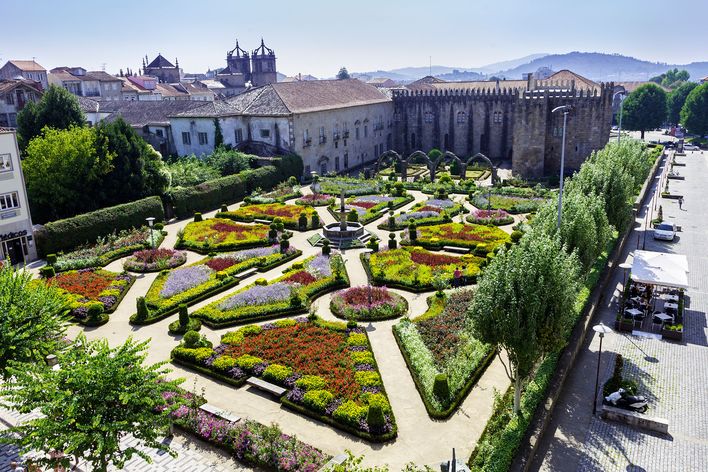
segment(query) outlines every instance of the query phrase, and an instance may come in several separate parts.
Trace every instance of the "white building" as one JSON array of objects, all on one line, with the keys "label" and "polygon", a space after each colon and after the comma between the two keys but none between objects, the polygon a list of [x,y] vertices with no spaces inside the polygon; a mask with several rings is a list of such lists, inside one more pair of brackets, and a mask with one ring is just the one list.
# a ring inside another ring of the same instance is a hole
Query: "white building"
[{"label": "white building", "polygon": [[346,172],[374,161],[386,150],[392,149],[393,107],[391,99],[377,88],[355,79],[343,80],[303,81],[270,84],[252,89],[240,95],[177,114],[170,118],[177,155],[210,154],[214,149],[215,119],[219,120],[225,144],[238,148],[294,152],[303,158],[305,178],[314,170],[321,174]]},{"label": "white building", "polygon": [[0,260],[8,261],[12,264],[25,264],[37,258],[36,248],[33,239],[32,223],[23,175],[19,155],[15,131],[0,128]]}]

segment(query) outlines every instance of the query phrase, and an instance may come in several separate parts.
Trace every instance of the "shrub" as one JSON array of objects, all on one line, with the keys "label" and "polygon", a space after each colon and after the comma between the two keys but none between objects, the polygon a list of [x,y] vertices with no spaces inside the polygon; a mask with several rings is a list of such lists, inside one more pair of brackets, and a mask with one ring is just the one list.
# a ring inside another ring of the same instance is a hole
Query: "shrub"
[{"label": "shrub", "polygon": [[304,230],[307,228],[307,215],[304,213],[300,213],[298,220],[299,229]]},{"label": "shrub", "polygon": [[355,379],[358,384],[364,387],[376,387],[381,385],[381,380],[380,376],[377,372],[369,371],[360,371],[355,373]]},{"label": "shrub", "polygon": [[267,279],[263,278],[259,278],[255,280],[255,285],[264,286],[268,284],[268,283]]},{"label": "shrub", "polygon": [[333,412],[333,417],[337,420],[354,427],[359,427],[359,420],[365,416],[368,408],[360,406],[356,403],[348,399]]},{"label": "shrub", "polygon": [[282,384],[288,376],[292,375],[292,369],[286,366],[280,365],[275,363],[270,365],[263,371],[263,378],[267,380]]},{"label": "shrub", "polygon": [[194,222],[198,222],[203,221],[202,213],[199,212],[195,212],[193,218]]},{"label": "shrub", "polygon": [[412,222],[408,225],[409,238],[412,242],[413,241],[417,240],[417,232],[415,224]]},{"label": "shrub", "polygon": [[236,366],[236,360],[228,356],[223,355],[218,357],[213,361],[212,366],[213,368],[222,372],[225,372],[232,368]]},{"label": "shrub", "polygon": [[164,212],[161,200],[158,196],[154,196],[132,202],[102,209],[69,218],[48,223],[34,233],[38,251],[40,255],[70,250],[83,244],[96,241],[97,238],[120,231],[143,226],[147,217],[155,217],[158,221],[164,219]]},{"label": "shrub", "polygon": [[180,326],[184,327],[188,327],[189,321],[188,308],[186,304],[180,304],[178,308],[179,312],[179,322]]},{"label": "shrub", "polygon": [[201,338],[198,332],[194,331],[188,331],[183,338],[184,346],[187,348],[194,348],[198,346]]},{"label": "shrub", "polygon": [[306,392],[303,397],[303,403],[316,411],[320,413],[325,413],[326,407],[331,403],[335,396],[330,392],[326,390],[312,390]]},{"label": "shrub", "polygon": [[389,234],[389,238],[388,247],[390,249],[396,249],[397,247],[397,242],[395,232],[394,234],[393,232]]},{"label": "shrub", "polygon": [[49,254],[46,256],[46,260],[47,264],[48,265],[52,266],[56,264],[57,260],[57,255],[55,254]]},{"label": "shrub", "polygon": [[263,362],[261,358],[255,356],[244,354],[236,359],[236,363],[239,367],[251,370],[254,366]]},{"label": "shrub", "polygon": [[176,357],[192,362],[199,364],[201,364],[212,356],[214,352],[211,348],[207,347],[203,347],[189,348],[185,346],[179,346],[172,351]]},{"label": "shrub", "polygon": [[346,218],[348,222],[358,222],[359,220],[359,216],[356,210],[354,209],[353,209],[348,213]]},{"label": "shrub", "polygon": [[228,212],[228,206],[226,204],[222,204],[220,207],[220,212]]},{"label": "shrub", "polygon": [[87,309],[87,325],[96,325],[102,323],[101,316],[104,312],[104,307],[103,303],[99,302],[93,302],[88,304]]},{"label": "shrub", "polygon": [[519,241],[523,235],[523,233],[522,232],[518,230],[513,230],[510,236],[512,242],[516,243],[520,242]]},{"label": "shrub", "polygon": [[326,386],[326,380],[320,376],[312,375],[304,375],[296,381],[295,385],[299,388],[303,389],[307,391],[314,390],[323,390]]},{"label": "shrub", "polygon": [[367,422],[371,430],[376,431],[381,431],[384,427],[386,423],[382,409],[378,404],[374,404],[369,406],[367,416]]},{"label": "shrub", "polygon": [[137,312],[136,319],[139,321],[143,321],[149,319],[149,311],[145,297],[138,297],[137,302],[136,300],[137,306]]},{"label": "shrub", "polygon": [[313,213],[311,219],[313,229],[319,227],[320,223],[319,215],[317,213]]},{"label": "shrub", "polygon": [[433,387],[433,393],[440,401],[444,401],[448,400],[450,396],[450,392],[447,374],[443,373],[440,373],[435,376]]},{"label": "shrub", "polygon": [[47,279],[55,276],[55,270],[53,266],[49,265],[48,265],[41,268],[40,269],[40,274],[43,278]]},{"label": "shrub", "polygon": [[323,239],[322,244],[322,254],[325,255],[330,255],[331,253],[330,241],[327,239]]}]

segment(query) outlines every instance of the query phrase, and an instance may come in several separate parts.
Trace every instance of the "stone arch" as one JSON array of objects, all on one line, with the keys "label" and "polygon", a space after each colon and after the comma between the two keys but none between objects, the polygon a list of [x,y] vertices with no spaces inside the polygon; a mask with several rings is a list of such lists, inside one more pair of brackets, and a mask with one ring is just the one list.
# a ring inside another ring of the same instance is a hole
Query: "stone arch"
[{"label": "stone arch", "polygon": [[375,165],[375,174],[378,174],[382,164],[389,165],[392,163],[399,162],[401,165],[401,169],[402,181],[406,182],[407,176],[407,168],[408,160],[403,158],[400,154],[393,150],[389,150],[380,155]]},{"label": "stone arch", "polygon": [[330,159],[328,156],[322,155],[317,161],[317,169],[321,176],[325,176],[327,174],[329,170],[328,166],[329,166]]},{"label": "stone arch", "polygon": [[485,155],[481,153],[478,153],[466,159],[464,167],[466,174],[466,169],[469,164],[477,160],[481,160],[485,162],[490,166],[492,177],[492,185],[494,185],[498,180],[497,172],[497,168],[493,164],[489,158]]}]

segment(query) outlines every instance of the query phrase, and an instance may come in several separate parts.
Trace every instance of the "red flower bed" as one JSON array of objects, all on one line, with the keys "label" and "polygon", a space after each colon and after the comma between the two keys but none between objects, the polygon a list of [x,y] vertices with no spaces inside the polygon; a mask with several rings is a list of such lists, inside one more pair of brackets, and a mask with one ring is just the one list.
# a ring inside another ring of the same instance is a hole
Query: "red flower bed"
[{"label": "red flower bed", "polygon": [[298,283],[302,285],[308,285],[315,282],[317,279],[311,274],[305,270],[301,270],[291,274],[282,280],[283,282],[288,283]]},{"label": "red flower bed", "polygon": [[453,293],[446,303],[443,313],[437,316],[416,322],[418,330],[425,344],[431,352],[438,366],[442,368],[446,366],[448,359],[452,358],[458,351],[460,343],[460,333],[464,331],[466,320],[466,309],[472,303],[473,293],[470,289]]},{"label": "red flower bed", "polygon": [[439,213],[443,212],[442,208],[434,206],[424,205],[426,206],[421,207],[414,211],[424,212],[422,211],[433,211]]},{"label": "red flower bed", "polygon": [[343,291],[339,293],[346,304],[354,306],[359,305],[368,305],[371,297],[371,303],[375,304],[391,302],[393,299],[386,289],[379,287],[354,287]]},{"label": "red flower bed", "polygon": [[240,344],[227,347],[226,354],[233,357],[238,357],[245,354],[256,356],[270,363],[278,363],[292,368],[294,372],[304,375],[317,375],[326,379],[327,389],[335,395],[354,400],[361,394],[361,386],[355,382],[353,361],[346,344],[346,333],[319,327],[311,323],[298,323],[294,326],[265,330],[258,335],[246,336]]},{"label": "red flower bed", "polygon": [[215,271],[222,271],[238,263],[234,258],[228,257],[217,257],[211,259],[205,263],[208,267]]},{"label": "red flower bed", "polygon": [[155,249],[148,249],[135,252],[132,256],[137,262],[149,264],[158,262],[158,261],[172,258],[176,253],[176,251],[172,249],[160,248]]},{"label": "red flower bed", "polygon": [[83,297],[94,300],[111,284],[114,278],[92,271],[85,271],[61,273],[50,279],[50,283],[71,293],[83,296]]},{"label": "red flower bed", "polygon": [[379,204],[380,204],[380,202],[358,201],[353,201],[348,204],[350,205],[360,207],[368,210],[369,209]]},{"label": "red flower bed", "polygon": [[414,263],[430,266],[437,266],[453,264],[460,264],[461,259],[458,257],[421,251],[411,251],[411,259]]},{"label": "red flower bed", "polygon": [[223,222],[218,222],[211,225],[211,229],[218,232],[238,233],[242,233],[251,230],[247,227],[242,225],[231,224]]}]

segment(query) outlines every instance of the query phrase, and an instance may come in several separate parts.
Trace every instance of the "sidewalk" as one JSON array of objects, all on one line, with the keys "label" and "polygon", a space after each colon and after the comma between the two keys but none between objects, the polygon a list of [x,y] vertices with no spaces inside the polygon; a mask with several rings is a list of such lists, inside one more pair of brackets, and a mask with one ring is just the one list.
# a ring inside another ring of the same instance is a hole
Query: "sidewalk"
[{"label": "sidewalk", "polygon": [[[669,419],[669,437],[649,434],[592,416],[592,404],[599,337],[592,330],[567,380],[530,470],[537,471],[705,471],[708,454],[708,403],[705,398],[708,382],[708,333],[706,313],[708,309],[708,254],[705,249],[708,242],[708,211],[703,204],[705,183],[708,179],[708,160],[701,153],[690,153],[678,160],[687,164],[680,172],[687,177],[685,181],[672,181],[672,189],[686,195],[682,211],[675,200],[658,199],[655,206],[662,206],[665,218],[683,228],[673,243],[655,241],[650,230],[644,236],[643,227],[647,206],[639,210],[637,225],[620,260],[631,261],[631,255],[639,242],[646,250],[687,255],[689,266],[687,298],[683,344],[614,333],[605,336],[603,343],[600,385],[611,376],[616,352],[625,358],[625,376],[635,379],[639,384],[640,394],[647,396],[650,402],[650,415]],[[616,269],[605,296],[606,304],[597,314],[594,322],[613,326],[624,275],[622,269]],[[651,194],[648,205],[652,205]]]}]

